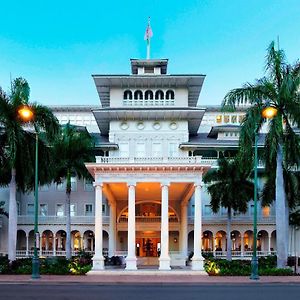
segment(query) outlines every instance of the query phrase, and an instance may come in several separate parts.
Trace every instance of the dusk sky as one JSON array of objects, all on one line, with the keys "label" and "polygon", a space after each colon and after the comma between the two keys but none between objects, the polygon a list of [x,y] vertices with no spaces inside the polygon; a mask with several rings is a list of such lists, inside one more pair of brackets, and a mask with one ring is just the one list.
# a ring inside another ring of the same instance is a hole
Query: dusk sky
[{"label": "dusk sky", "polygon": [[151,43],[151,58],[169,58],[169,74],[205,74],[206,77],[198,105],[220,104],[225,94],[231,89],[240,86],[247,81],[251,82],[263,76],[266,49],[271,41],[280,38],[280,47],[285,50],[288,61],[293,62],[300,57],[300,0],[226,0],[205,0],[165,1],[161,0],[135,1],[61,1],[29,1],[1,1],[0,34],[0,86],[7,91],[10,85],[10,77],[23,77],[28,80],[31,88],[31,101],[49,105],[98,105],[100,101],[90,74],[130,74],[130,58],[146,58],[146,44],[144,37],[148,16],[151,16],[151,25],[153,32]]}]

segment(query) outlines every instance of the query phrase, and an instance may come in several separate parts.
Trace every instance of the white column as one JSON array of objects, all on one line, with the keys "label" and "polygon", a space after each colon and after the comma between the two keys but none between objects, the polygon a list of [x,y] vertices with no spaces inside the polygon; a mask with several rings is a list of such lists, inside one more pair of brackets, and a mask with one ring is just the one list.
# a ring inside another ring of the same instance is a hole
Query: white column
[{"label": "white column", "polygon": [[244,237],[242,233],[241,236],[241,256],[244,256]]},{"label": "white column", "polygon": [[187,204],[181,204],[181,218],[180,237],[180,250],[182,254],[183,257],[187,257],[188,253],[188,239],[187,235],[188,229],[187,207]]},{"label": "white column", "polygon": [[26,233],[26,258],[29,254],[29,235],[30,234]]},{"label": "white column", "polygon": [[212,238],[212,247],[213,257],[215,257],[215,247],[216,249],[215,244],[215,236],[213,233]]},{"label": "white column", "polygon": [[202,256],[201,250],[202,244],[202,209],[201,204],[202,206],[201,199],[201,184],[196,182],[195,187],[195,197],[194,202],[195,200],[194,219],[194,254],[192,260],[192,270],[198,270],[203,271],[204,267],[203,263],[204,259]]},{"label": "white column", "polygon": [[111,257],[115,255],[116,246],[116,204],[114,203],[110,203],[110,218],[109,237],[109,257]]},{"label": "white column", "polygon": [[103,228],[102,217],[102,189],[103,185],[101,184],[95,184],[95,254],[93,258],[93,270],[103,270],[104,268],[103,246],[103,233],[102,226]]},{"label": "white column", "polygon": [[271,235],[272,234],[268,233],[268,253],[270,256],[271,252]]},{"label": "white column", "polygon": [[126,259],[126,270],[136,270],[137,268],[136,261],[137,261],[136,257],[135,248],[136,240],[135,235],[136,237],[135,218],[135,183],[128,183],[128,253]]},{"label": "white column", "polygon": [[159,259],[159,270],[171,270],[170,266],[169,245],[169,226],[168,205],[168,200],[169,184],[165,183],[162,183],[161,186],[162,190],[161,211],[161,253]]},{"label": "white column", "polygon": [[53,234],[53,256],[56,256],[56,236],[57,235]]}]

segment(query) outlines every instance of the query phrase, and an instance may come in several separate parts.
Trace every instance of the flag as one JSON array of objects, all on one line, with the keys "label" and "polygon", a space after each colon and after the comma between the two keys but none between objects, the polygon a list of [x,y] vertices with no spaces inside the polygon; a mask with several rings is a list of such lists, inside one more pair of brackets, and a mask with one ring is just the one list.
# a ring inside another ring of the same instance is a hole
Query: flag
[{"label": "flag", "polygon": [[153,35],[153,34],[150,24],[150,19],[149,19],[147,27],[145,32],[144,39],[145,40],[149,40]]}]

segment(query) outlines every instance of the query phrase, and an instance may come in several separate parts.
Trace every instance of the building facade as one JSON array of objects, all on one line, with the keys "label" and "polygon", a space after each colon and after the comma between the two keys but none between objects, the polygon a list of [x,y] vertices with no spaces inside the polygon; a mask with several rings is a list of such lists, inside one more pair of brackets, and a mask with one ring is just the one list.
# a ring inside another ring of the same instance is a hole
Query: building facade
[{"label": "building facade", "polygon": [[[216,168],[218,157],[231,156],[237,152],[240,126],[248,103],[243,103],[236,112],[226,113],[216,106],[205,106],[198,102],[205,75],[171,75],[167,73],[168,59],[153,59],[141,60],[131,59],[131,75],[92,75],[101,101],[98,107],[82,106],[59,106],[51,108],[62,125],[67,122],[85,127],[95,139],[96,163],[87,162],[86,167],[94,178],[94,183],[72,177],[71,209],[72,251],[82,250],[94,252],[94,270],[104,270],[104,256],[124,256],[127,270],[135,270],[141,265],[157,265],[159,270],[168,270],[173,266],[185,266],[188,255],[193,251],[192,270],[203,270],[203,251],[220,257],[226,256],[228,237],[232,240],[233,257],[251,257],[253,238],[253,202],[249,202],[248,212],[244,215],[233,212],[232,232],[226,232],[227,211],[221,209],[218,214],[213,214],[209,205],[210,199],[201,177],[211,168]],[[59,185],[42,186],[39,190],[39,212],[40,256],[65,256],[66,225],[65,208],[65,187],[63,183]],[[34,199],[33,194],[18,194],[18,217],[17,256],[23,257],[32,255],[34,235],[33,230]],[[258,255],[276,254],[275,212],[273,207],[258,207]],[[2,216],[0,247],[2,254],[7,252],[7,220]],[[8,189],[0,189],[0,201],[8,201]],[[291,239],[289,247],[292,254],[296,247],[295,240]],[[263,128],[259,145],[263,147]],[[264,169],[260,163],[259,170]]]}]

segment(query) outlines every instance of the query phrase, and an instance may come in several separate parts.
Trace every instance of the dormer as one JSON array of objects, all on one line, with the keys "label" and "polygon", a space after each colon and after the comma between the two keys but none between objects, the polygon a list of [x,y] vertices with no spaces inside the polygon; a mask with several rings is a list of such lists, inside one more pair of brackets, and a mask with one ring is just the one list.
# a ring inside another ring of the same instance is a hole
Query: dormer
[{"label": "dormer", "polygon": [[168,59],[131,59],[131,65],[132,75],[163,75],[167,74],[167,71]]}]

